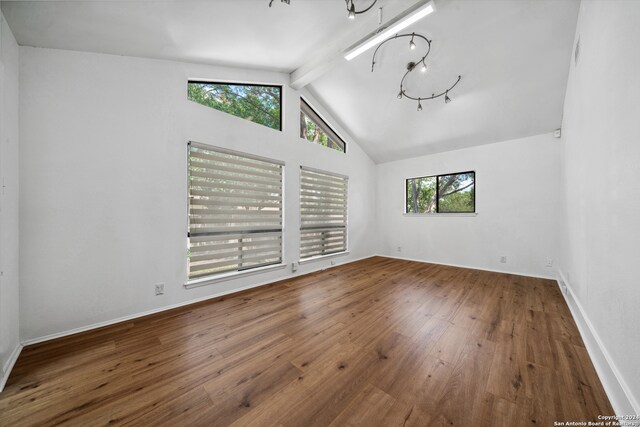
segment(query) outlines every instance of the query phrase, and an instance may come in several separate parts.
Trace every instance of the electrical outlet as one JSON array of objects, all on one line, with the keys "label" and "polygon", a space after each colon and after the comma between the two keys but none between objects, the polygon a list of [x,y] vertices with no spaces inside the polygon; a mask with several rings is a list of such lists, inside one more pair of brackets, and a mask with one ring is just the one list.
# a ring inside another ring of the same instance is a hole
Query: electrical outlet
[{"label": "electrical outlet", "polygon": [[155,285],[155,295],[163,295],[164,293],[164,283],[160,283]]},{"label": "electrical outlet", "polygon": [[501,256],[500,258],[500,262],[503,263],[507,263],[507,257],[505,256]]},{"label": "electrical outlet", "polygon": [[295,262],[292,262],[291,265],[291,271],[295,273],[296,271],[297,273],[298,266],[299,265]]},{"label": "electrical outlet", "polygon": [[549,257],[547,257],[546,260],[546,267],[550,268],[553,267],[553,259]]},{"label": "electrical outlet", "polygon": [[332,266],[336,265],[336,261],[335,260],[331,260],[330,263]]},{"label": "electrical outlet", "polygon": [[397,252],[400,253],[402,252],[402,246],[397,246]]}]

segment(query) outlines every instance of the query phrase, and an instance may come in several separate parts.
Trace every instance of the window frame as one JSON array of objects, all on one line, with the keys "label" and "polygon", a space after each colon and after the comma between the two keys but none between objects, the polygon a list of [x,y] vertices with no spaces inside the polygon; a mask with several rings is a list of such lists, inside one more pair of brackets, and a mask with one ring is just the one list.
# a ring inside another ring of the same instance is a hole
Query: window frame
[{"label": "window frame", "polygon": [[[231,114],[230,115],[249,121],[249,122],[264,126],[271,129],[283,132],[283,117],[284,113],[283,109],[284,85],[260,83],[229,82],[213,80],[187,79],[187,98],[189,101],[189,91],[188,93],[189,84],[211,84],[216,85],[239,86],[268,87],[266,88],[278,88],[280,92],[279,103],[280,110],[279,119],[279,128],[275,129],[260,123],[245,119],[245,118]],[[213,108],[215,111],[225,112],[220,110]],[[205,105],[197,103],[200,105],[206,106]]]},{"label": "window frame", "polygon": [[[341,255],[345,255],[349,253],[349,238],[348,234],[349,218],[349,205],[348,190],[349,176],[347,175],[337,173],[306,166],[300,165],[299,169],[300,173],[299,178],[299,189],[298,187],[299,197],[298,205],[299,213],[299,225],[298,260],[299,264],[302,264],[313,261]],[[342,228],[344,231],[344,250],[316,255],[303,258],[301,255],[302,235],[305,232],[313,232],[314,228],[303,228],[302,199],[300,195],[302,188],[302,172],[305,170],[319,174],[323,174],[345,179],[345,197],[344,206],[345,218],[343,227],[335,227],[335,230],[339,230]]]},{"label": "window frame", "polygon": [[[264,162],[268,162],[280,165],[281,169],[281,198],[280,261],[277,263],[262,265],[241,269],[226,271],[195,277],[189,277],[189,257],[187,256],[185,260],[185,264],[187,277],[184,283],[184,287],[188,289],[249,275],[257,274],[268,271],[285,268],[288,265],[285,263],[286,255],[285,251],[286,247],[285,242],[285,214],[285,179],[286,163],[280,160],[274,159],[230,149],[194,141],[187,141],[185,153],[186,179],[186,224],[185,231],[187,252],[190,247],[191,229],[190,231],[191,220],[190,209],[191,205],[190,196],[190,183],[191,179],[190,170],[190,148],[193,146],[226,154],[233,155]],[[249,233],[254,234],[258,235],[261,233]]]},{"label": "window frame", "polygon": [[[477,187],[476,170],[468,170],[459,172],[446,173],[435,175],[420,176],[408,178],[405,178],[404,183],[404,205],[403,209],[404,215],[425,216],[423,215],[432,216],[445,216],[449,215],[464,216],[473,216],[477,215],[476,192]],[[473,186],[474,190],[473,205],[473,211],[439,212],[440,206],[439,183],[440,177],[455,175],[461,175],[463,174],[473,174]],[[414,179],[423,179],[426,178],[436,178],[436,212],[410,212],[407,208],[407,200],[409,199],[408,188],[408,181]]]},{"label": "window frame", "polygon": [[[300,113],[303,114],[318,127],[324,126],[330,130],[338,139],[338,141],[333,141],[335,145],[341,143],[343,147],[343,151],[339,151],[332,147],[325,147],[333,150],[342,154],[347,154],[347,143],[333,127],[327,123],[327,122],[317,111],[304,97],[300,96]],[[316,117],[320,120],[321,124],[316,123],[312,118],[305,114],[302,108],[302,104],[303,102]],[[302,139],[308,142],[313,142],[305,138],[300,135],[300,139]],[[323,131],[331,141],[333,139],[329,137],[329,134],[323,130]],[[323,145],[315,143],[317,145]]]}]

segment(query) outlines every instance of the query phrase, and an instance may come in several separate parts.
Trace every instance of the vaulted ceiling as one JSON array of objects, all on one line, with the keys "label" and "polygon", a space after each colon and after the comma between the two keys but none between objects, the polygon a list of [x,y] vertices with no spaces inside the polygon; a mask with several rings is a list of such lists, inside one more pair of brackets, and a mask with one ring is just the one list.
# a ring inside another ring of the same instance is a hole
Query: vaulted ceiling
[{"label": "vaulted ceiling", "polygon": [[[379,0],[373,10],[353,21],[346,20],[345,0],[291,0],[290,6],[275,0],[270,9],[267,0],[147,1],[2,2],[2,10],[20,45],[87,51],[291,72],[305,68],[318,71],[307,87],[377,163],[550,132],[561,125],[563,103],[579,4],[579,0],[434,0],[437,11],[405,30],[423,34],[433,41],[428,73],[413,72],[405,85],[408,92],[424,96],[445,89],[461,74],[463,79],[450,95],[454,101],[446,105],[441,99],[423,102],[423,111],[416,111],[417,102],[397,99],[400,80],[408,62],[419,58],[422,46],[410,52],[407,40],[390,42],[381,49],[375,72],[371,72],[372,50],[349,62],[341,58],[331,62],[332,54],[378,27],[377,7],[382,6],[384,22],[413,4],[415,0]],[[369,4],[370,0],[355,0],[359,9]]]}]

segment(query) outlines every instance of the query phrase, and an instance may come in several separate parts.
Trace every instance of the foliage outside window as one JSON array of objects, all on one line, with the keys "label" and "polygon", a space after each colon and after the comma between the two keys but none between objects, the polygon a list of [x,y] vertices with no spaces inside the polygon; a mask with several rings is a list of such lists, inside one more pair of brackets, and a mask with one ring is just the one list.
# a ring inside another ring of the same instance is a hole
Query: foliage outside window
[{"label": "foliage outside window", "polygon": [[300,107],[301,111],[300,116],[300,137],[307,140],[318,144],[344,153],[346,149],[345,143],[321,117],[301,98]]},{"label": "foliage outside window", "polygon": [[282,87],[278,86],[254,85],[188,81],[188,99],[211,108],[278,130],[282,129],[281,111]]},{"label": "foliage outside window", "polygon": [[411,178],[406,180],[406,200],[405,213],[475,213],[475,172],[471,171],[444,175]]}]

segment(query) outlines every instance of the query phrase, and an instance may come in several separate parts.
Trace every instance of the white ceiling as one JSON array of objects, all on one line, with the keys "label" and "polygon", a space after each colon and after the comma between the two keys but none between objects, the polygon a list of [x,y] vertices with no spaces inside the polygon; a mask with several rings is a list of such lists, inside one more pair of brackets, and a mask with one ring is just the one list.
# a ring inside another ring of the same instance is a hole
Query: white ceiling
[{"label": "white ceiling", "polygon": [[[434,42],[428,59],[432,69],[425,75],[414,72],[408,79],[406,91],[423,96],[446,89],[460,73],[463,79],[450,95],[454,102],[445,105],[442,99],[423,102],[424,111],[416,112],[417,102],[397,99],[400,79],[408,62],[420,56],[421,46],[410,52],[407,39],[388,43],[381,49],[375,71],[371,73],[371,50],[350,62],[340,61],[308,87],[375,161],[382,162],[550,132],[561,125],[563,103],[579,4],[579,0],[435,0],[437,11],[408,29],[423,34]],[[187,61],[291,72],[325,54],[327,46],[346,39],[355,32],[353,28],[375,30],[378,15],[373,11],[352,22],[347,21],[344,0],[291,0],[289,7],[276,0],[270,9],[267,0],[217,0],[213,1],[165,1],[161,2],[91,1],[2,2],[2,10],[19,44],[24,45]],[[412,0],[379,0],[385,11],[385,19],[416,2]],[[356,5],[366,5],[369,1],[357,0]]]}]

